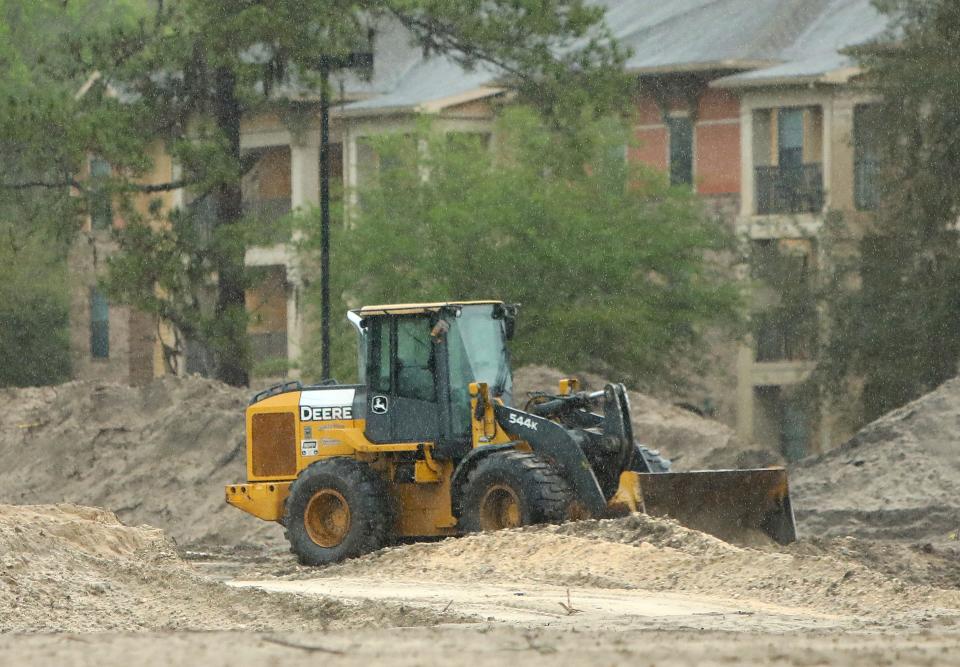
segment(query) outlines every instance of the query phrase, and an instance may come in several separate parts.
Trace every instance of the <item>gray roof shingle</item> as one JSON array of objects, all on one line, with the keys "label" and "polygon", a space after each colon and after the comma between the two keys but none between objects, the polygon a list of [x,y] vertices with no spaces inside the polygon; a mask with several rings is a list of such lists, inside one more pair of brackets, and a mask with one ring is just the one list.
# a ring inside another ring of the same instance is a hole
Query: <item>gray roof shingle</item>
[{"label": "gray roof shingle", "polygon": [[[800,83],[847,71],[855,63],[840,50],[881,36],[887,23],[868,0],[595,0],[606,8],[606,22],[617,39],[632,52],[625,66],[637,74],[704,70],[727,71],[731,74],[714,83],[724,87]],[[432,101],[454,96],[495,84],[497,73],[492,67],[478,67],[470,72],[443,55],[424,56],[398,25],[391,25],[378,39],[374,78],[369,82],[348,79],[347,94],[371,97],[344,106],[345,113],[374,113],[392,110],[417,110]]]}]

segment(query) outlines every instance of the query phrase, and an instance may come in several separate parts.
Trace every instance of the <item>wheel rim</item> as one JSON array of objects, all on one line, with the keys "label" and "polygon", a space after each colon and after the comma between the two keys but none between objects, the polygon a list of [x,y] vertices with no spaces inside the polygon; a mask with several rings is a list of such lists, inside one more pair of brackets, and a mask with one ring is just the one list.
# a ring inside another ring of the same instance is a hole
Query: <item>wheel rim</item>
[{"label": "wheel rim", "polygon": [[351,521],[351,514],[348,503],[341,493],[333,489],[322,489],[313,495],[307,505],[304,517],[304,526],[311,540],[320,546],[328,548],[337,546],[344,540],[350,529]]},{"label": "wheel rim", "polygon": [[487,490],[480,503],[480,526],[482,530],[497,530],[505,528],[514,528],[522,525],[522,516],[520,500],[516,492],[507,485],[494,485]]}]

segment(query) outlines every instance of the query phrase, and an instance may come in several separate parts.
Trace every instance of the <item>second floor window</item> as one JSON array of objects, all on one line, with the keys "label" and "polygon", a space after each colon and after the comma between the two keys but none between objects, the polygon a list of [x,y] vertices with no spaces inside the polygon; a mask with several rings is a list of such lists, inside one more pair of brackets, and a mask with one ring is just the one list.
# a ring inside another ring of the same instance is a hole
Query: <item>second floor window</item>
[{"label": "second floor window", "polygon": [[93,158],[90,163],[90,174],[92,185],[92,191],[90,203],[91,227],[95,230],[102,230],[111,228],[113,219],[112,200],[109,192],[102,187],[103,183],[112,175],[112,169],[108,162],[99,158]]},{"label": "second floor window", "polygon": [[667,125],[669,132],[669,172],[671,185],[692,184],[693,180],[693,125],[690,117],[667,117]]}]

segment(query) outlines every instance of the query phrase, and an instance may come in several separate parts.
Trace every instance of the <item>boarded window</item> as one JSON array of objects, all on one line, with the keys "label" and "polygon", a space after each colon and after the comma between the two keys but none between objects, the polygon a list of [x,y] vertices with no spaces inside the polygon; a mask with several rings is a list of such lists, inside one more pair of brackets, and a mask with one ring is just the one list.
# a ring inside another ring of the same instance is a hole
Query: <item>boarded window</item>
[{"label": "boarded window", "polygon": [[692,184],[693,180],[693,125],[689,117],[669,117],[667,121],[669,132],[669,169],[671,185]]},{"label": "boarded window", "polygon": [[91,357],[95,359],[104,359],[109,358],[109,306],[106,296],[95,286],[90,292],[90,345]]}]

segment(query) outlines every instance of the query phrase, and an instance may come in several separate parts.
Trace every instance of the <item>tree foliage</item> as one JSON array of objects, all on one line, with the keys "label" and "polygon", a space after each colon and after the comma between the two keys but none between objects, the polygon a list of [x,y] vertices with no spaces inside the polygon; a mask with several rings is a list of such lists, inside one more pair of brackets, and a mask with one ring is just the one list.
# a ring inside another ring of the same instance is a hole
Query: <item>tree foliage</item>
[{"label": "tree foliage", "polygon": [[[703,333],[709,327],[738,321],[739,292],[704,256],[726,249],[730,240],[716,223],[708,220],[690,188],[669,186],[664,175],[625,161],[627,129],[617,121],[601,120],[584,125],[573,141],[555,131],[529,108],[509,109],[497,125],[493,150],[478,134],[437,134],[424,124],[414,135],[387,135],[372,140],[382,168],[357,193],[360,209],[350,227],[337,233],[333,249],[335,293],[342,295],[342,308],[373,303],[495,298],[522,304],[519,333],[512,347],[515,361],[594,370],[641,385],[679,379],[679,370],[700,354]],[[342,347],[334,363],[343,375],[353,353],[346,350],[353,337],[345,326],[338,331]],[[314,247],[308,243],[305,273],[309,274]]]},{"label": "tree foliage", "polygon": [[859,56],[866,73],[866,83],[880,95],[877,132],[881,157],[880,200],[875,222],[860,245],[860,260],[853,268],[861,287],[851,292],[840,289],[843,279],[835,283],[840,296],[834,300],[831,337],[825,356],[826,376],[831,387],[845,393],[850,377],[862,381],[864,416],[868,421],[921,395],[956,374],[960,350],[960,258],[957,223],[960,218],[960,184],[954,176],[960,168],[960,73],[955,64],[960,60],[960,5],[950,0],[877,0],[876,6],[891,17],[892,28],[882,41],[859,50]]},{"label": "tree foliage", "polygon": [[[370,30],[383,18],[405,25],[413,40],[429,51],[441,51],[468,65],[500,68],[504,81],[552,113],[558,126],[575,126],[587,95],[598,110],[624,101],[625,81],[619,68],[624,57],[598,23],[603,11],[581,0],[520,3],[504,0],[482,3],[454,3],[429,0],[248,0],[176,0],[154,4],[151,14],[117,11],[116,21],[96,24],[63,39],[56,60],[61,83],[74,85],[96,72],[80,96],[36,89],[27,101],[8,95],[0,134],[37,158],[34,168],[0,183],[8,189],[71,186],[91,200],[106,193],[126,200],[123,210],[126,224],[118,238],[123,255],[113,262],[112,295],[178,324],[214,349],[219,379],[245,385],[250,367],[243,293],[251,280],[243,262],[248,241],[243,228],[241,178],[252,162],[240,149],[241,119],[269,107],[289,117],[313,113],[303,101],[317,94],[320,70],[350,52],[369,49]],[[213,243],[187,232],[182,217],[160,230],[155,217],[130,204],[134,195],[184,188],[212,202]],[[181,175],[167,183],[143,185],[153,166],[150,157],[159,143],[176,159]],[[93,153],[112,163],[115,175],[94,187],[76,178],[87,155]],[[209,290],[213,293],[211,306],[197,308],[195,294]],[[76,5],[97,3],[65,3],[63,12],[77,12]],[[107,3],[109,8],[129,8],[136,3]],[[133,276],[151,276],[154,289]],[[171,261],[180,252],[188,261]],[[194,239],[203,245],[186,247]]]},{"label": "tree foliage", "polygon": [[[62,48],[75,34],[133,18],[144,8],[136,1],[119,1],[109,7],[94,0],[79,0],[65,4],[57,0],[16,1],[0,0],[0,160],[4,165],[0,180],[0,261],[5,269],[0,287],[0,386],[50,384],[67,380],[70,369],[66,256],[85,206],[83,198],[72,196],[66,185],[73,176],[95,134],[105,129],[73,96],[88,74],[79,72],[73,58]],[[3,187],[12,184],[47,184],[53,187]]]}]

